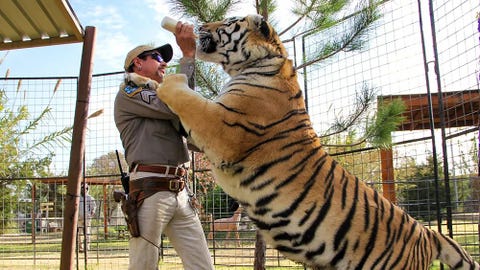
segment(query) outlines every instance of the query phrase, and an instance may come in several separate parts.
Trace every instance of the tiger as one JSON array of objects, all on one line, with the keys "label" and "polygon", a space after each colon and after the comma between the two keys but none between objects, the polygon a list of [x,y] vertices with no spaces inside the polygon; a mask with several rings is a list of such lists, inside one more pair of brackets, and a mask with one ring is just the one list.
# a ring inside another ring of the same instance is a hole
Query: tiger
[{"label": "tiger", "polygon": [[[242,17],[233,17],[199,26],[196,56],[200,60],[219,64],[230,77],[219,95],[213,100],[205,98],[188,87],[186,75],[180,74],[167,75],[161,84],[154,83],[158,97],[179,117],[190,141],[204,153],[209,160],[216,181],[224,191],[241,203],[263,237],[265,242],[291,260],[313,269],[428,269],[433,260],[439,260],[453,269],[480,269],[479,264],[454,240],[424,226],[345,169],[326,152],[313,128],[297,78],[296,70],[274,28],[261,15],[249,15]],[[146,82],[132,74],[130,80],[141,84]]]}]

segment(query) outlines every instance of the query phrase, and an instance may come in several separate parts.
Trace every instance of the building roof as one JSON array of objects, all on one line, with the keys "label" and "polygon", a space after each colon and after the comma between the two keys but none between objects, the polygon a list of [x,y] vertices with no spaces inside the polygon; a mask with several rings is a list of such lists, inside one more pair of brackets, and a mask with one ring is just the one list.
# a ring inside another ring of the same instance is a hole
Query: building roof
[{"label": "building roof", "polygon": [[53,45],[83,42],[84,30],[67,0],[2,0],[0,11],[0,50],[8,50]]}]

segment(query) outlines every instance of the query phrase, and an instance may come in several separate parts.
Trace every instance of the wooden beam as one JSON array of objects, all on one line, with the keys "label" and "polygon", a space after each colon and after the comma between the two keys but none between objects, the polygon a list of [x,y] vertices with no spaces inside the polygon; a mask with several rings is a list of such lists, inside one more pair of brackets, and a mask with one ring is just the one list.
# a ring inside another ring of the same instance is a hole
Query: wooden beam
[{"label": "wooden beam", "polygon": [[61,37],[42,39],[38,39],[26,41],[20,41],[4,43],[0,43],[0,50],[7,50],[20,49],[37,47],[68,44],[74,43],[78,43],[80,42],[77,38],[73,36],[68,36],[70,37],[59,38]]},{"label": "wooden beam", "polygon": [[95,27],[87,27],[84,40],[77,96],[76,106],[74,119],[72,141],[68,176],[67,193],[65,201],[64,220],[64,227],[62,237],[62,248],[60,264],[60,269],[73,269],[75,254],[74,246],[76,242],[76,233],[81,181],[82,177],[83,157],[85,149],[85,142],[88,114],[93,64],[94,47],[96,31]]},{"label": "wooden beam", "polygon": [[[442,93],[443,106],[444,111],[440,113],[440,106],[437,92],[431,95],[433,117],[435,127],[440,125],[440,116],[444,115],[445,121],[444,126],[447,128],[455,127],[476,126],[480,124],[480,90],[451,91]],[[409,95],[389,95],[379,97],[379,103],[383,102],[387,103],[391,100],[396,99],[401,99],[407,107],[404,113],[405,121],[400,126],[398,131],[413,130],[426,130],[430,129],[430,122],[429,115],[430,109],[428,103],[428,96],[425,94],[411,94]]]},{"label": "wooden beam", "polygon": [[[110,176],[106,177],[85,177],[85,181],[90,185],[121,185],[120,176]],[[68,177],[51,177],[49,178],[42,178],[38,180],[40,182],[44,184],[68,184]]]},{"label": "wooden beam", "polygon": [[381,152],[381,168],[382,180],[383,196],[395,204],[397,203],[396,199],[395,184],[394,174],[393,159],[393,154],[391,149],[383,149],[379,152]]}]

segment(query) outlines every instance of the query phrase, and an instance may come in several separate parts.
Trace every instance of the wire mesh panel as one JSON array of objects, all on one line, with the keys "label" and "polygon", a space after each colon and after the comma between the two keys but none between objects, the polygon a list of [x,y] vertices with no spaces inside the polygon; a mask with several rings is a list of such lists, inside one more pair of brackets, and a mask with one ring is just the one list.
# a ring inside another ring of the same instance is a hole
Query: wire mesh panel
[{"label": "wire mesh panel", "polygon": [[[386,196],[401,206],[410,214],[435,229],[451,235],[464,246],[478,259],[479,255],[478,214],[478,193],[476,183],[478,176],[478,128],[479,122],[478,55],[479,50],[477,17],[478,3],[468,2],[434,1],[431,15],[428,1],[388,1],[381,5],[382,18],[370,32],[364,48],[359,51],[344,51],[327,60],[303,69],[303,75],[307,81],[305,88],[309,111],[319,134],[331,134],[331,127],[340,120],[349,116],[359,102],[358,93],[367,88],[373,89],[378,101],[368,110],[377,111],[384,101],[399,99],[405,104],[404,120],[392,135],[392,150],[380,151],[378,156],[363,157],[359,152],[373,151],[367,141],[362,147],[329,147],[329,151],[349,170],[372,185]],[[345,30],[341,24],[315,35],[305,37],[303,54],[307,56],[317,50],[320,44],[335,34],[341,36]],[[361,125],[352,132],[339,133],[326,139],[326,144],[343,144],[355,136],[360,137],[363,130]],[[371,168],[364,170],[371,163],[377,164],[377,170]],[[391,159],[391,166],[385,158]],[[393,189],[385,188],[393,185]]]}]

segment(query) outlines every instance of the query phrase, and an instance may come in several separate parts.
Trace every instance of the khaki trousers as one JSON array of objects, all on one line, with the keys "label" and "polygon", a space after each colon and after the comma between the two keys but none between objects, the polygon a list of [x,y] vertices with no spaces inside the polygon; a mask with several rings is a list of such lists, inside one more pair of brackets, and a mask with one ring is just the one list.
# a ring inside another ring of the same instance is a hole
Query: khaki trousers
[{"label": "khaki trousers", "polygon": [[[78,223],[77,225],[79,233],[77,241],[79,242],[79,251],[83,251],[84,249],[84,240],[86,243],[86,250],[90,250],[90,245],[91,225],[91,219],[89,218],[84,219],[83,217],[79,217],[78,219]],[[83,240],[81,236],[85,237],[84,238]]]},{"label": "khaki trousers", "polygon": [[[214,269],[211,257],[206,240],[199,218],[188,202],[188,195],[185,189],[177,194],[169,191],[164,191],[158,192],[146,199],[140,207],[138,215],[139,219],[140,237],[132,238],[129,241],[129,270],[137,269],[148,270],[158,269],[160,245],[162,231],[168,237],[174,248],[181,259],[185,270],[209,270]],[[161,176],[163,175],[141,172],[134,172],[130,174],[130,181],[141,178],[151,176]]]}]

